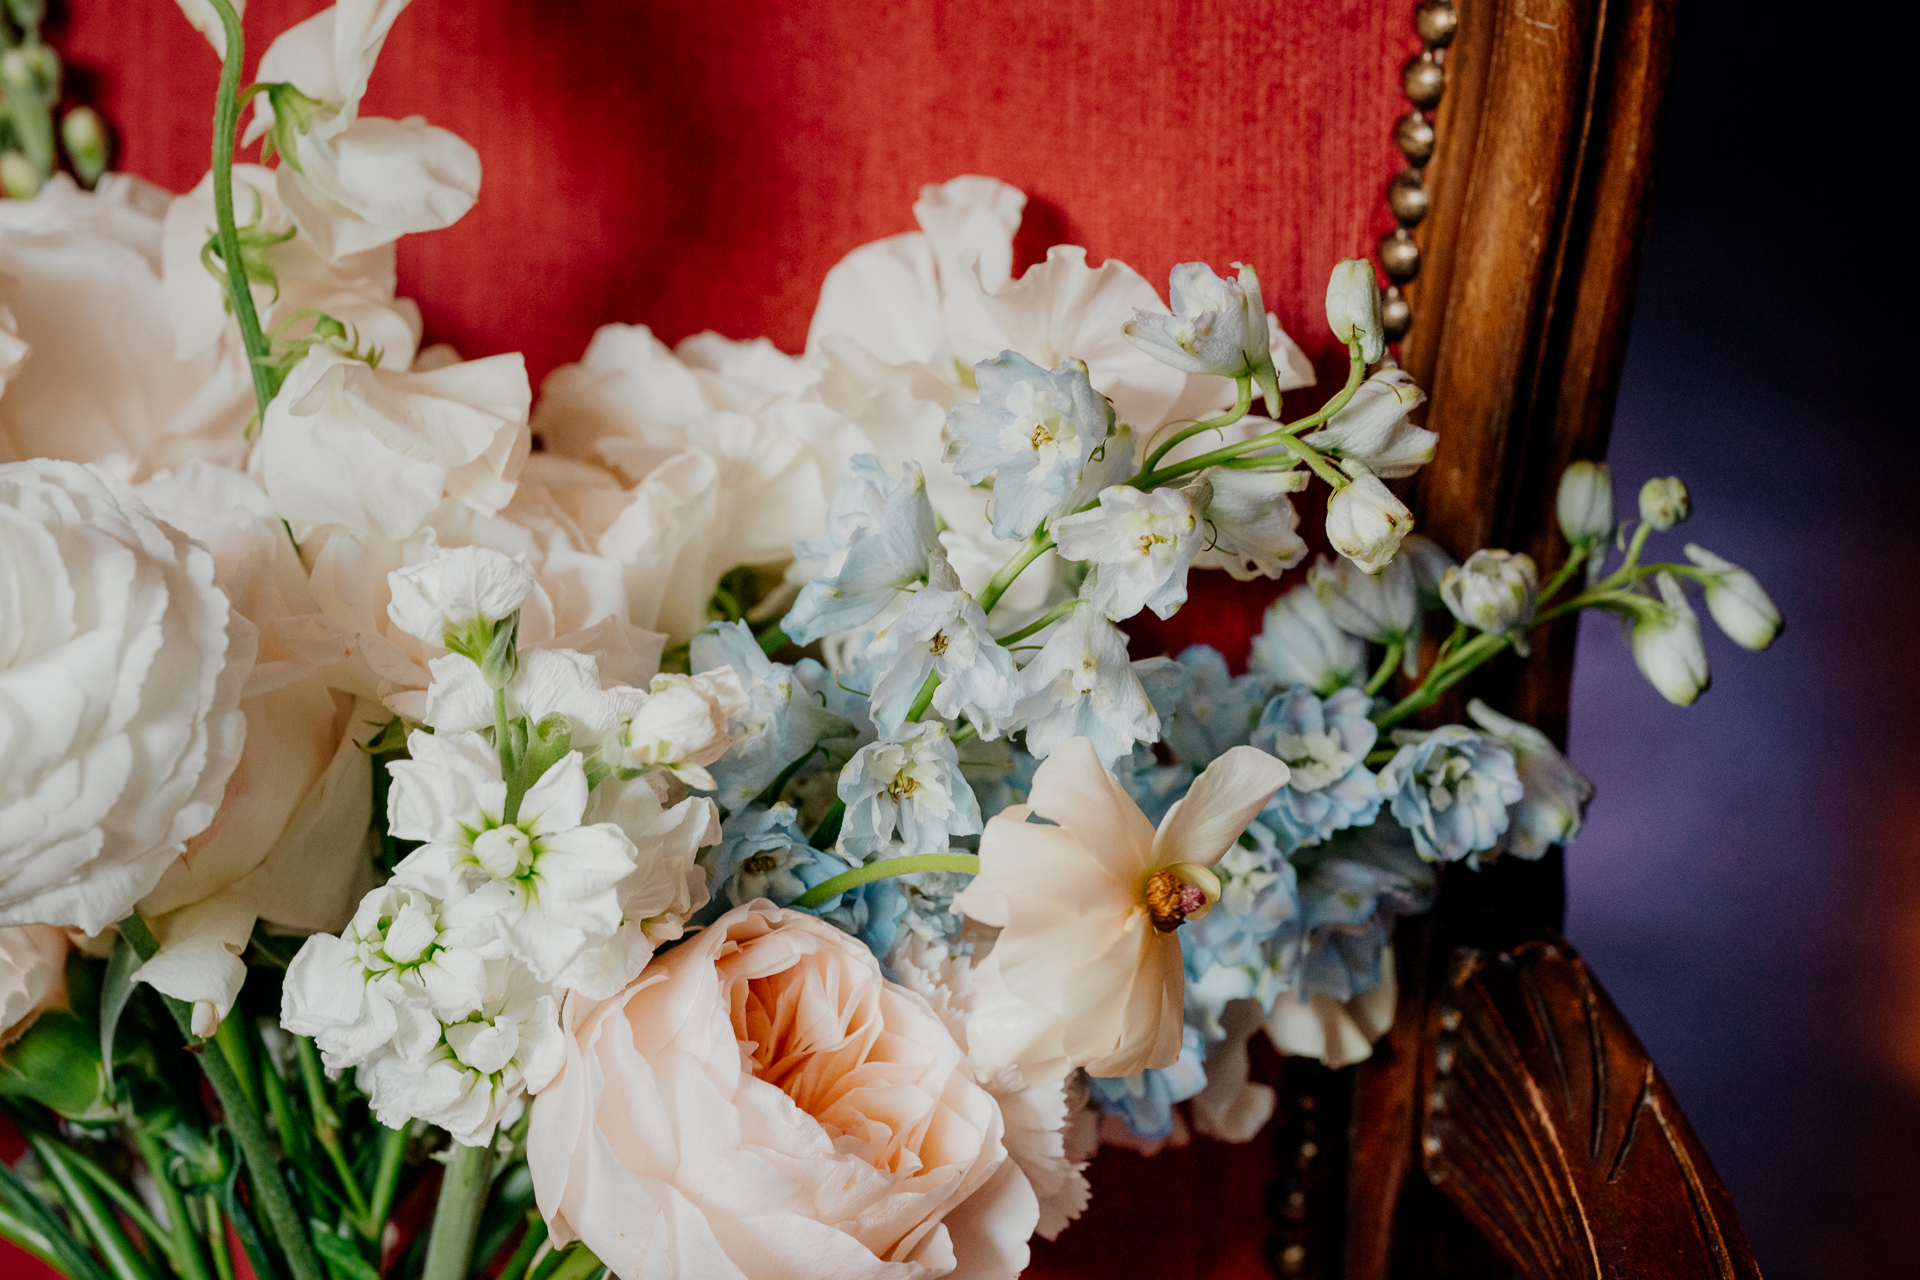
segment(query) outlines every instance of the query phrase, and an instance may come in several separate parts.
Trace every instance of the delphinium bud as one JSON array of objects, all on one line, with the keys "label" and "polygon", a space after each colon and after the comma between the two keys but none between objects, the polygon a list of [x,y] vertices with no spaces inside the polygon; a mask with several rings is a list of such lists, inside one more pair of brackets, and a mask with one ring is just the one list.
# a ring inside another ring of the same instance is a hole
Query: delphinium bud
[{"label": "delphinium bud", "polygon": [[1685,484],[1677,477],[1665,477],[1648,480],[1640,491],[1639,504],[1641,518],[1656,530],[1665,531],[1685,521],[1690,514],[1690,500]]}]

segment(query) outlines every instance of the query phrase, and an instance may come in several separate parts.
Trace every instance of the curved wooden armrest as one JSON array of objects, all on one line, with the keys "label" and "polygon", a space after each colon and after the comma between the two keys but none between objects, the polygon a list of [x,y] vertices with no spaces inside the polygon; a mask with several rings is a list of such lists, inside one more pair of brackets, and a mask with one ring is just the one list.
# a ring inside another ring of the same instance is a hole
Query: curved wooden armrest
[{"label": "curved wooden armrest", "polygon": [[1390,1275],[1393,1249],[1387,1244],[1403,1179],[1414,1162],[1514,1269],[1533,1280],[1599,1280],[1616,1276],[1756,1280],[1760,1275],[1729,1197],[1663,1079],[1621,1014],[1572,947],[1546,927],[1503,920],[1498,927],[1515,931],[1497,943],[1439,940],[1430,933],[1413,938],[1399,1018],[1379,1062],[1363,1069],[1356,1083],[1349,1208],[1348,1280]]}]

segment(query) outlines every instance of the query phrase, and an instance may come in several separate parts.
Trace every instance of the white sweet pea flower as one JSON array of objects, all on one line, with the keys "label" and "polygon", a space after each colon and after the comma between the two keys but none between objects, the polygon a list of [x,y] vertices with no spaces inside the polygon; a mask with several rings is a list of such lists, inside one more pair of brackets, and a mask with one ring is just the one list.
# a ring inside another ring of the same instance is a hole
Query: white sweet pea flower
[{"label": "white sweet pea flower", "polygon": [[1605,462],[1575,461],[1563,472],[1556,495],[1556,509],[1559,525],[1569,544],[1576,548],[1591,548],[1605,543],[1613,535],[1615,520],[1610,469]]},{"label": "white sweet pea flower", "polygon": [[[981,871],[954,903],[968,917],[1001,930],[992,952],[974,971],[975,999],[968,1044],[975,1063],[987,1070],[1014,1065],[1029,1082],[1057,1081],[1080,1065],[1094,1076],[1123,1076],[1172,1065],[1181,1050],[1184,981],[1179,926],[1208,912],[1220,894],[1220,881],[1211,870],[1288,776],[1287,765],[1257,749],[1236,746],[1209,766],[1155,830],[1129,794],[1106,772],[1091,742],[1079,737],[1066,742],[1036,771],[1029,801],[992,818],[981,840]],[[1056,826],[1027,822],[1035,813]]]},{"label": "white sweet pea flower", "polygon": [[332,1071],[360,1064],[388,1045],[417,1058],[441,1038],[440,1021],[462,1018],[480,1008],[487,993],[486,961],[506,953],[487,915],[489,899],[464,894],[446,903],[415,889],[391,883],[366,895],[341,935],[316,934],[308,939],[289,966],[282,994],[281,1025],[287,1032],[313,1037]]},{"label": "white sweet pea flower", "polygon": [[1148,607],[1160,618],[1170,617],[1187,600],[1186,572],[1203,543],[1200,515],[1212,499],[1210,484],[1202,480],[1187,486],[1144,491],[1127,486],[1112,486],[1100,492],[1098,508],[1057,519],[1052,527],[1059,551],[1066,559],[1092,562],[1098,566],[1089,599],[1110,618],[1119,622]]},{"label": "white sweet pea flower", "polygon": [[531,394],[522,357],[517,353],[464,362],[420,374],[377,369],[318,345],[294,368],[265,413],[255,464],[279,512],[296,525],[340,524],[360,533],[399,541],[418,531],[448,496],[484,515],[496,514],[513,498],[514,481],[530,447],[527,423]]},{"label": "white sweet pea flower", "polygon": [[967,717],[987,739],[998,736],[998,726],[1012,714],[1019,687],[1011,653],[991,636],[985,615],[971,595],[960,589],[959,580],[943,556],[931,557],[928,585],[913,595],[900,615],[882,629],[865,652],[865,663],[880,674],[869,693],[873,723],[885,735],[898,732],[929,673],[940,675],[932,705],[937,714],[950,718]]},{"label": "white sweet pea flower", "polygon": [[1140,310],[1123,327],[1123,335],[1137,347],[1174,368],[1191,373],[1254,379],[1267,395],[1271,413],[1279,410],[1268,324],[1257,275],[1252,267],[1235,262],[1240,275],[1236,281],[1223,280],[1205,263],[1181,263],[1172,268],[1168,285],[1173,315]]},{"label": "white sweet pea flower", "polygon": [[1027,750],[1043,760],[1062,743],[1075,737],[1088,738],[1103,763],[1111,763],[1130,753],[1135,743],[1150,743],[1158,737],[1160,721],[1128,657],[1126,639],[1093,603],[1081,602],[1066,617],[1020,674],[1022,698],[1015,708],[1015,721],[1025,724]]},{"label": "white sweet pea flower", "polygon": [[1530,555],[1499,550],[1484,549],[1474,552],[1464,564],[1448,568],[1442,576],[1439,595],[1457,620],[1487,633],[1514,636],[1515,649],[1524,656],[1527,652],[1524,631],[1533,623],[1539,588],[1537,571]]},{"label": "white sweet pea flower", "polygon": [[478,733],[415,733],[408,739],[412,759],[390,763],[389,831],[397,838],[425,842],[397,867],[393,882],[446,900],[465,890],[488,894],[496,925],[514,953],[543,981],[552,982],[588,944],[614,934],[623,921],[615,886],[636,868],[636,847],[619,827],[610,823],[583,825],[590,789],[579,752],[568,753],[529,788],[512,823],[503,818],[507,790],[494,746]]},{"label": "white sweet pea flower", "polygon": [[497,551],[477,546],[446,549],[427,559],[393,572],[388,578],[391,595],[388,616],[402,630],[434,647],[473,649],[483,653],[495,626],[515,614],[535,588],[535,577],[525,565]]},{"label": "white sweet pea flower", "polygon": [[1432,460],[1438,434],[1412,424],[1409,414],[1427,399],[1425,393],[1405,370],[1395,367],[1384,369],[1362,382],[1349,402],[1329,419],[1326,425],[1304,437],[1304,442],[1325,454],[1359,463],[1384,479],[1404,478]]},{"label": "white sweet pea flower", "polygon": [[1686,556],[1701,569],[1707,607],[1712,617],[1726,635],[1744,648],[1755,651],[1766,649],[1781,631],[1783,621],[1781,614],[1757,580],[1751,573],[1690,542],[1684,549]]},{"label": "white sweet pea flower", "polygon": [[981,817],[974,793],[960,772],[957,751],[945,726],[935,720],[910,726],[887,739],[862,747],[841,773],[836,793],[847,806],[840,843],[847,851],[863,857],[889,847],[897,832],[905,854],[943,853],[952,847],[952,837],[979,833]]},{"label": "white sweet pea flower", "polygon": [[[336,5],[285,31],[263,54],[255,79],[264,84],[288,83],[311,102],[296,106],[267,92],[257,96],[247,142],[271,128],[284,154],[279,174],[280,197],[305,235],[332,261],[392,242],[403,234],[445,228],[463,216],[476,200],[481,177],[478,153],[458,136],[413,117],[400,121],[359,117],[359,103],[388,31],[409,0],[342,0]],[[302,120],[277,120],[276,110],[299,111]]]},{"label": "white sweet pea flower", "polygon": [[1378,572],[1390,561],[1415,523],[1411,512],[1384,484],[1361,464],[1350,461],[1344,464],[1351,480],[1330,496],[1325,528],[1332,547],[1367,572]]},{"label": "white sweet pea flower", "polygon": [[1311,585],[1299,586],[1276,599],[1264,614],[1262,632],[1254,638],[1248,667],[1269,677],[1282,689],[1303,684],[1325,698],[1346,685],[1358,685],[1366,679],[1366,644],[1341,628]]},{"label": "white sweet pea flower", "polygon": [[1639,495],[1639,507],[1641,519],[1658,531],[1665,531],[1686,520],[1690,514],[1690,496],[1684,483],[1678,476],[1649,479],[1643,486]]},{"label": "white sweet pea flower", "polygon": [[1380,309],[1380,293],[1373,264],[1365,259],[1344,259],[1336,265],[1330,277],[1326,300],[1326,312],[1329,325],[1336,338],[1347,344],[1360,343],[1362,360],[1369,365],[1381,359],[1386,347]]},{"label": "white sweet pea flower", "polygon": [[1204,543],[1192,559],[1193,568],[1223,569],[1238,581],[1250,581],[1258,577],[1277,578],[1305,557],[1308,546],[1298,534],[1299,517],[1287,495],[1305,489],[1311,477],[1304,470],[1248,471],[1209,468],[1200,474],[1211,492],[1203,516]]},{"label": "white sweet pea flower", "polygon": [[1630,647],[1640,671],[1663,696],[1677,705],[1690,705],[1711,682],[1698,619],[1678,582],[1667,572],[1655,575],[1661,598],[1660,602],[1645,600],[1630,619]]},{"label": "white sweet pea flower", "polygon": [[510,1107],[549,1084],[564,1064],[565,1052],[558,1016],[558,1003],[549,987],[509,960],[488,964],[488,993],[480,1009],[466,1018],[444,1026],[433,1045],[416,1058],[396,1050],[380,1054],[359,1069],[358,1079],[378,1120],[389,1128],[401,1128],[417,1118],[448,1130],[456,1142],[468,1146],[485,1146]]},{"label": "white sweet pea flower", "polygon": [[1468,715],[1487,733],[1505,743],[1512,751],[1524,795],[1509,810],[1509,824],[1502,850],[1528,860],[1541,857],[1551,844],[1568,845],[1579,832],[1587,803],[1594,797],[1594,784],[1559,752],[1550,739],[1536,728],[1497,713],[1477,698],[1468,703]]},{"label": "white sweet pea flower", "polygon": [[751,703],[737,672],[728,666],[697,675],[657,674],[633,717],[621,728],[614,763],[633,769],[659,768],[669,771],[689,786],[712,792],[718,785],[704,767],[720,759],[732,745],[728,721],[745,713]]}]

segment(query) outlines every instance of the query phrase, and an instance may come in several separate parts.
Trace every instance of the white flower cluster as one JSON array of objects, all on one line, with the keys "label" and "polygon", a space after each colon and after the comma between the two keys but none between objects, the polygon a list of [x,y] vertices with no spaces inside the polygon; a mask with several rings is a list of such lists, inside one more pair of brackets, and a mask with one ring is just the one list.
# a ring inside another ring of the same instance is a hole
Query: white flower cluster
[{"label": "white flower cluster", "polygon": [[702,767],[732,745],[726,727],[745,699],[731,670],[702,677],[657,677],[648,689],[606,684],[592,657],[567,649],[520,649],[513,643],[522,608],[536,587],[530,570],[496,551],[462,547],[393,574],[391,620],[425,644],[450,650],[433,661],[422,724],[408,739],[408,758],[391,763],[388,833],[415,845],[386,884],[366,896],[341,935],[314,935],[291,963],[283,991],[282,1026],[315,1039],[330,1071],[355,1067],[379,1117],[392,1128],[418,1117],[446,1127],[462,1144],[485,1144],[507,1109],[551,1080],[561,1061],[558,1010],[568,991],[605,999],[637,976],[658,945],[677,939],[709,897],[696,852],[720,836],[712,800],[684,797],[685,777],[712,786]]}]

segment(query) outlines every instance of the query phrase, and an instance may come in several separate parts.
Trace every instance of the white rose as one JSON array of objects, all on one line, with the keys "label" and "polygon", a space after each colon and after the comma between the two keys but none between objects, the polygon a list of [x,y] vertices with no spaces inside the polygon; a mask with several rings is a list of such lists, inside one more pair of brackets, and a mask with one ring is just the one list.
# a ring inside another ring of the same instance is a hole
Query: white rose
[{"label": "white rose", "polygon": [[65,963],[70,944],[64,931],[52,926],[34,925],[0,928],[0,1049],[26,1032],[41,1013],[61,1005],[66,1001]]},{"label": "white rose", "polygon": [[238,464],[245,455],[244,427],[255,406],[247,368],[229,353],[206,349],[177,361],[160,273],[162,219],[167,193],[140,180],[110,173],[95,192],[84,192],[60,174],[30,201],[0,200],[0,445],[0,462],[41,456],[105,464],[134,478],[197,456]]},{"label": "white rose", "polygon": [[208,829],[242,748],[246,721],[236,706],[254,662],[255,631],[214,584],[214,557],[156,519],[130,490],[97,468],[44,460],[0,466],[0,551],[16,602],[0,622],[0,701],[9,709],[0,740],[7,766],[0,784],[0,922],[74,925],[92,934],[123,917],[158,881],[188,840]]}]

